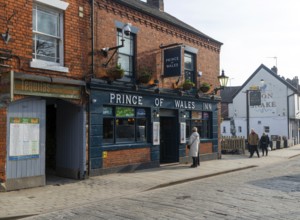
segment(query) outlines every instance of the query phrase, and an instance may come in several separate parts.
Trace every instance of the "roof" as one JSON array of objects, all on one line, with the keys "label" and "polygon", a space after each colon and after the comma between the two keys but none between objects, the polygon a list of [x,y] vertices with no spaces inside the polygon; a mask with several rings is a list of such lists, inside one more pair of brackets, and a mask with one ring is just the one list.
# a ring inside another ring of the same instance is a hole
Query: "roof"
[{"label": "roof", "polygon": [[263,64],[261,64],[256,70],[243,84],[235,93],[232,98],[234,98],[248,83],[261,69],[263,69],[265,70],[282,83],[292,90],[296,93],[298,93],[298,91],[296,87],[274,72]]},{"label": "roof", "polygon": [[226,87],[222,90],[221,90],[220,94],[222,102],[223,103],[232,103],[233,99],[234,94],[235,96],[236,90],[237,92],[240,88],[240,86],[233,86],[231,87]]},{"label": "roof", "polygon": [[134,9],[148,15],[152,16],[168,23],[177,27],[185,30],[209,41],[211,41],[222,46],[220,45],[224,44],[214,39],[203,33],[191,26],[185,23],[173,16],[150,5],[140,0],[113,0],[118,3]]}]

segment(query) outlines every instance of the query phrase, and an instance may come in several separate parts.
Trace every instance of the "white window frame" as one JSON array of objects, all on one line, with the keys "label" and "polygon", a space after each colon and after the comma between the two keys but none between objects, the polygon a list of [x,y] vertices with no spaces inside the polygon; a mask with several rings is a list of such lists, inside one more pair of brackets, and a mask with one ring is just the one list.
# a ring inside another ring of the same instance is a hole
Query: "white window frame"
[{"label": "white window frame", "polygon": [[63,24],[64,18],[63,13],[67,8],[69,4],[69,3],[58,0],[37,0],[35,1],[34,2],[34,7],[37,5],[41,6],[46,9],[48,8],[53,11],[53,9],[58,11],[59,12],[60,20],[60,32],[61,34],[59,50],[60,61],[59,63],[41,60],[33,58],[31,62],[30,63],[30,67],[35,68],[43,69],[61,72],[69,72],[69,68],[63,66],[64,64],[64,53],[63,55],[64,47],[64,43],[63,45],[64,39],[64,31]]}]

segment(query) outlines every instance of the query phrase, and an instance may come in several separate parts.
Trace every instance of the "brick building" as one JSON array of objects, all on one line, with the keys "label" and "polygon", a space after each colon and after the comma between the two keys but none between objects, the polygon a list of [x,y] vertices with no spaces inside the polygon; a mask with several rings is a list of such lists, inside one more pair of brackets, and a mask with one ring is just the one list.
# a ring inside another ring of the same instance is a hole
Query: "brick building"
[{"label": "brick building", "polygon": [[[9,190],[46,185],[46,176],[50,173],[75,179],[84,177],[86,168],[86,138],[85,81],[83,80],[90,70],[86,49],[91,45],[87,41],[91,34],[86,28],[89,24],[90,6],[87,1],[81,0],[64,1],[56,0],[8,0],[0,3],[1,20],[0,25],[1,36],[0,43],[0,185],[0,190]],[[83,16],[78,15],[81,8]]]},{"label": "brick building", "polygon": [[[219,62],[221,43],[179,20],[165,12],[163,0],[150,0],[146,2],[135,0],[18,0],[9,0],[0,4],[1,18],[0,28],[2,36],[0,45],[0,190],[9,190],[46,185],[46,177],[54,174],[60,176],[77,179],[81,179],[88,175],[96,175],[159,166],[163,163],[183,163],[189,160],[185,144],[193,126],[198,127],[201,137],[201,159],[219,159],[219,100],[212,98],[212,93],[218,85]],[[204,82],[212,86],[210,90],[205,92],[198,90]],[[193,83],[192,89],[187,87]]]},{"label": "brick building", "polygon": [[[211,99],[211,92],[218,84],[219,62],[221,43],[179,20],[165,12],[163,0],[154,1],[118,0],[113,1],[101,0],[95,0],[93,25],[94,29],[94,75],[88,83],[90,94],[89,111],[90,129],[89,138],[90,164],[89,175],[97,175],[105,173],[126,171],[148,167],[156,167],[163,163],[183,163],[189,160],[185,146],[192,127],[197,126],[201,136],[201,146],[200,150],[202,159],[215,159],[219,157],[218,135],[219,131],[218,123],[219,119],[218,100]],[[112,75],[111,68],[120,65],[125,72],[123,78]],[[213,86],[206,94],[197,90],[204,81]],[[193,89],[185,88],[184,84],[188,79],[196,84]],[[144,81],[145,75],[151,75],[150,81]]]}]

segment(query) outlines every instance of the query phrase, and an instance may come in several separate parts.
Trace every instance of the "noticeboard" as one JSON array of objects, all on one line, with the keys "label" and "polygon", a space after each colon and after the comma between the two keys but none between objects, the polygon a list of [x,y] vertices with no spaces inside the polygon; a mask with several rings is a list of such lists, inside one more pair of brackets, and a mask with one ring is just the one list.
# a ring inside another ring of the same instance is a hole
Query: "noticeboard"
[{"label": "noticeboard", "polygon": [[40,131],[39,124],[39,118],[19,118],[15,117],[10,119],[10,136],[9,159],[14,160],[34,158],[39,158],[39,137]]}]

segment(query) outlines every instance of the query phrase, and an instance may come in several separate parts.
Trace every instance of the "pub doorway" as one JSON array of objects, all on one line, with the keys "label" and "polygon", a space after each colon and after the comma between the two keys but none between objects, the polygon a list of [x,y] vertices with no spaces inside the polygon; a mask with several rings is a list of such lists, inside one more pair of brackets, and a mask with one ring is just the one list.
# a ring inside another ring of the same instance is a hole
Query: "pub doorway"
[{"label": "pub doorway", "polygon": [[178,129],[179,131],[178,121],[176,116],[176,112],[172,110],[160,110],[160,163],[174,163],[179,161],[179,146]]},{"label": "pub doorway", "polygon": [[46,178],[47,184],[57,180],[61,181],[60,177],[72,179],[83,179],[85,174],[85,165],[86,161],[85,156],[86,148],[85,133],[86,135],[85,126],[85,112],[82,106],[79,106],[63,100],[50,98],[46,100],[46,129],[45,158]]}]

